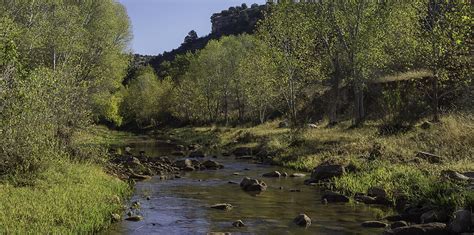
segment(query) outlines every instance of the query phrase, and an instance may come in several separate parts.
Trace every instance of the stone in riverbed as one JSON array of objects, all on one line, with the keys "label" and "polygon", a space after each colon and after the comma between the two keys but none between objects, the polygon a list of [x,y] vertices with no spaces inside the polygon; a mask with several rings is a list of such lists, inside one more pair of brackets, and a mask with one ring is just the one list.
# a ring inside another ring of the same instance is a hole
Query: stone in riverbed
[{"label": "stone in riverbed", "polygon": [[230,210],[234,207],[230,204],[226,203],[220,203],[218,204],[213,205],[209,208],[215,209],[222,210]]},{"label": "stone in riverbed", "polygon": [[293,221],[296,225],[304,227],[309,227],[311,225],[311,221],[310,217],[305,214],[301,214],[297,216]]},{"label": "stone in riverbed", "polygon": [[449,225],[449,230],[455,233],[459,233],[468,232],[470,227],[472,226],[472,215],[470,211],[466,210],[460,210],[454,213],[454,217],[453,219]]},{"label": "stone in riverbed", "polygon": [[245,225],[242,220],[238,220],[234,222],[231,224],[235,227],[245,227]]},{"label": "stone in riverbed", "polygon": [[357,195],[355,195],[354,198],[356,201],[361,202],[365,204],[371,205],[372,204],[376,204],[376,199],[374,197],[366,196],[368,195],[359,194]]},{"label": "stone in riverbed", "polygon": [[143,220],[143,217],[141,216],[136,215],[134,216],[130,216],[125,219],[125,220],[129,221],[136,222]]},{"label": "stone in riverbed", "polygon": [[272,172],[266,173],[261,176],[266,177],[271,177],[276,178],[281,177],[281,173],[278,171],[274,171]]},{"label": "stone in riverbed", "polygon": [[442,235],[449,234],[447,230],[447,228],[446,224],[440,223],[430,223],[426,224],[419,224],[401,227],[400,227],[393,229],[388,230],[384,232],[384,235]]},{"label": "stone in riverbed", "polygon": [[112,217],[112,222],[117,222],[121,221],[121,216],[118,214],[114,213],[110,216]]},{"label": "stone in riverbed", "polygon": [[391,230],[392,229],[394,229],[402,227],[408,226],[408,223],[405,221],[396,221],[394,222],[390,225]]},{"label": "stone in riverbed", "polygon": [[329,203],[345,203],[349,202],[349,198],[341,194],[335,192],[329,191],[325,191],[322,197],[323,202],[324,201],[326,201]]},{"label": "stone in riverbed", "polygon": [[253,179],[246,177],[241,181],[240,186],[244,191],[253,192],[258,192],[265,191],[267,187],[267,185],[262,181],[256,180],[258,179]]},{"label": "stone in riverbed", "polygon": [[379,221],[366,221],[361,224],[362,227],[373,228],[384,228],[388,226],[387,224]]},{"label": "stone in riverbed", "polygon": [[193,164],[191,160],[189,159],[185,159],[183,160],[179,160],[175,161],[174,166],[175,166],[181,169],[192,168],[193,168]]},{"label": "stone in riverbed", "polygon": [[338,177],[342,176],[345,172],[345,170],[344,166],[340,165],[318,165],[313,171],[311,175],[311,179],[315,181],[320,181],[330,179],[334,177]]},{"label": "stone in riverbed", "polygon": [[214,170],[223,168],[224,166],[215,161],[211,160],[208,160],[202,163],[202,165],[207,169],[214,169]]}]

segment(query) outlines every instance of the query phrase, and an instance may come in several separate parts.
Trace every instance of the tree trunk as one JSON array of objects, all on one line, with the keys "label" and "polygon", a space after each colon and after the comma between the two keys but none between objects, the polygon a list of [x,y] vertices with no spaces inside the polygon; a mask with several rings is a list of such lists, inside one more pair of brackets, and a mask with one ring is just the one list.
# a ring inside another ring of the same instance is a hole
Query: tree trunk
[{"label": "tree trunk", "polygon": [[329,125],[332,126],[336,125],[338,121],[337,116],[337,112],[339,103],[339,99],[340,89],[339,90],[340,82],[340,69],[337,61],[335,61],[335,70],[333,74],[332,83],[332,88],[330,100],[329,105]]},{"label": "tree trunk", "polygon": [[355,102],[354,113],[354,125],[357,126],[361,125],[363,123],[365,116],[364,101],[364,97],[363,88],[359,85],[361,84],[355,84],[354,87],[354,98]]},{"label": "tree trunk", "polygon": [[438,80],[438,75],[436,71],[432,79],[432,103],[431,101],[432,107],[432,114],[433,122],[439,122],[439,94],[438,96],[439,91]]}]

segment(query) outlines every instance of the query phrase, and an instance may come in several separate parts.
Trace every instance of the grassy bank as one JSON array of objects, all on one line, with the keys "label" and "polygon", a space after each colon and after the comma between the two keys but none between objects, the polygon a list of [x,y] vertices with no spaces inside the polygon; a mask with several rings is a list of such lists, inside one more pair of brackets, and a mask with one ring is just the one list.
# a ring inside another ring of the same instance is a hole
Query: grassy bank
[{"label": "grassy bank", "polygon": [[44,172],[40,174],[33,186],[15,187],[5,183],[0,185],[0,233],[28,234],[35,233],[45,233],[62,234],[96,232],[108,226],[111,222],[111,214],[120,211],[122,207],[122,199],[129,194],[130,190],[127,184],[106,174],[100,167],[88,164],[77,164],[64,161],[58,161],[53,164]]},{"label": "grassy bank", "polygon": [[[349,122],[340,123],[337,127],[328,128],[323,122],[318,128],[293,131],[287,128],[279,128],[277,121],[254,127],[244,128],[203,127],[197,128],[183,128],[173,131],[172,135],[177,138],[186,140],[190,143],[199,143],[203,145],[216,145],[222,148],[230,150],[237,147],[255,147],[275,155],[273,162],[280,165],[300,170],[309,171],[319,164],[330,162],[353,166],[357,171],[346,174],[333,182],[334,189],[349,195],[361,192],[367,192],[368,188],[375,186],[384,188],[392,198],[399,194],[407,195],[412,202],[419,200],[428,200],[431,204],[448,207],[472,206],[474,196],[472,191],[467,191],[462,185],[441,179],[441,172],[445,170],[453,170],[461,172],[474,171],[474,117],[470,115],[445,115],[439,123],[428,123],[423,121],[411,128],[398,133],[386,134],[381,134],[381,123],[369,122],[362,128],[351,128]],[[428,152],[441,156],[441,163],[434,164],[417,156],[418,151]]]},{"label": "grassy bank", "polygon": [[[33,177],[22,179],[11,178],[0,182],[0,233],[15,234],[41,234],[50,233],[54,234],[89,233],[97,232],[109,226],[112,221],[112,213],[121,213],[124,201],[131,193],[130,185],[106,173],[103,166],[96,163],[88,163],[93,160],[74,162],[65,157],[59,156],[47,158],[48,160],[42,163],[42,170]],[[89,145],[121,144],[134,136],[130,134],[121,132],[111,131],[104,127],[94,127],[77,133],[74,141],[85,148],[93,150]],[[105,162],[102,156],[102,150],[90,152],[99,155],[89,158],[99,162]]]}]

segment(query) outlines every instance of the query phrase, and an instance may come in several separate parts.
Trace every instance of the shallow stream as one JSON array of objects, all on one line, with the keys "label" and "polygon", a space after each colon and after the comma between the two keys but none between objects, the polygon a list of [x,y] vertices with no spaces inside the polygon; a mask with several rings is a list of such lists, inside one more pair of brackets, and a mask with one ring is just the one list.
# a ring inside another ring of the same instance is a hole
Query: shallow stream
[{"label": "shallow stream", "polygon": [[[381,234],[383,230],[379,229],[370,229],[361,227],[362,222],[375,219],[382,209],[361,204],[331,204],[325,205],[320,202],[321,192],[317,187],[303,185],[304,178],[262,178],[268,186],[268,190],[256,196],[246,193],[236,184],[230,184],[229,181],[239,182],[246,176],[262,179],[261,174],[277,170],[283,172],[294,173],[295,171],[276,166],[260,165],[247,161],[237,160],[232,157],[220,157],[213,159],[224,165],[224,169],[189,172],[182,173],[180,178],[163,180],[158,176],[146,181],[138,182],[135,186],[135,190],[131,202],[139,201],[142,207],[137,211],[144,219],[138,222],[124,221],[113,226],[106,234],[205,234],[213,232],[229,232],[233,234]],[[148,156],[169,156],[170,149],[160,144],[133,144],[133,152],[145,151]],[[306,213],[312,220],[312,225],[307,228],[300,228],[292,224],[293,219],[300,213]],[[212,205],[219,203],[231,203],[234,208],[229,211],[224,211],[208,208]],[[242,220],[246,226],[239,228],[232,227],[232,223],[237,220]]]}]

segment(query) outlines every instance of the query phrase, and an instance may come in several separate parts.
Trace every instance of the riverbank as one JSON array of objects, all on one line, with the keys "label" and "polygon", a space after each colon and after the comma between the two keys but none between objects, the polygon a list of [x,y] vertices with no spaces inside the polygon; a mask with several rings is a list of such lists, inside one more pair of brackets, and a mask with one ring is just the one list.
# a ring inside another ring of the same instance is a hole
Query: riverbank
[{"label": "riverbank", "polygon": [[257,161],[279,165],[309,172],[319,165],[340,165],[345,167],[345,173],[332,179],[325,185],[333,190],[351,197],[366,193],[371,188],[380,188],[385,191],[389,200],[394,207],[399,196],[403,196],[407,205],[428,206],[434,210],[443,209],[448,215],[455,210],[465,208],[472,210],[474,205],[474,193],[468,180],[459,179],[455,173],[474,172],[474,119],[472,115],[447,115],[442,118],[440,123],[421,122],[413,127],[393,132],[387,133],[387,128],[378,123],[369,122],[362,128],[350,128],[350,123],[341,123],[335,127],[329,128],[324,124],[315,125],[295,133],[280,122],[271,122],[260,126],[244,128],[205,127],[176,129],[169,132],[169,139],[183,140],[189,144],[198,144],[213,149],[224,149],[224,154],[234,152],[256,155]]},{"label": "riverbank", "polygon": [[[106,166],[106,159],[101,157],[92,157],[95,160],[73,161],[64,156],[49,157],[47,162],[42,162],[42,169],[38,174],[31,177],[13,178],[0,182],[0,233],[15,234],[42,234],[49,233],[58,234],[81,233],[91,233],[100,231],[108,227],[113,222],[112,214],[122,214],[123,205],[131,194],[131,185],[107,173]],[[98,145],[122,143],[129,138],[134,138],[132,134],[111,131],[104,127],[97,126],[76,134],[75,144],[88,145]]]}]

